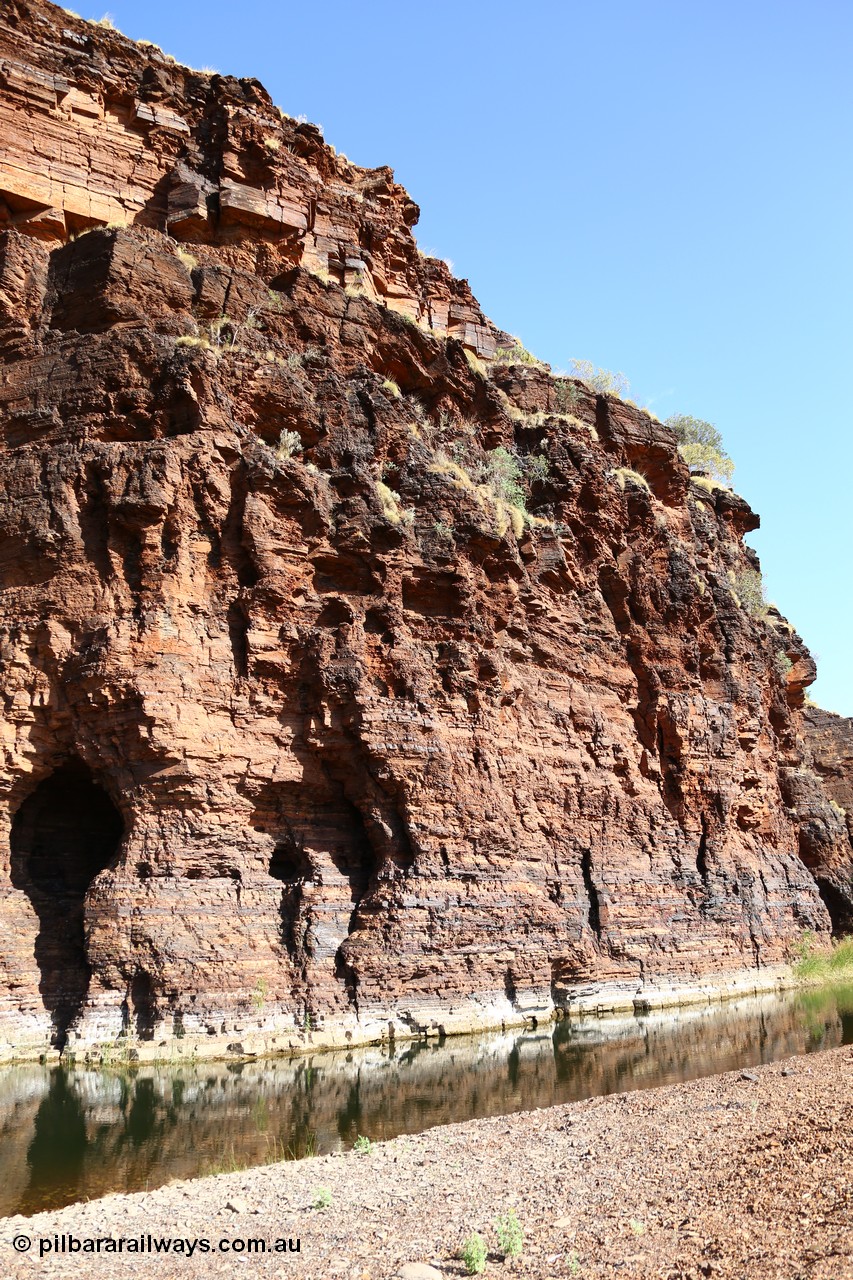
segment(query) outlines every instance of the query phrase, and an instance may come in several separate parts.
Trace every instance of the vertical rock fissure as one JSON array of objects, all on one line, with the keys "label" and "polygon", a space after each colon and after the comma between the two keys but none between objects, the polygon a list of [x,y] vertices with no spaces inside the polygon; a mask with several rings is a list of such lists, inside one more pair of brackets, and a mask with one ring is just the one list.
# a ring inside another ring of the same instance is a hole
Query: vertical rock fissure
[{"label": "vertical rock fissure", "polygon": [[707,888],[709,875],[707,857],[707,824],[704,814],[701,817],[701,826],[702,828],[696,858],[696,869],[701,878],[703,885]]},{"label": "vertical rock fissure", "polygon": [[249,656],[248,639],[248,620],[242,602],[234,600],[229,606],[227,614],[227,621],[235,675],[240,678],[245,678],[248,674],[248,660]]},{"label": "vertical rock fissure", "polygon": [[581,866],[584,885],[588,900],[588,914],[587,919],[589,926],[599,940],[601,936],[601,928],[599,898],[592,877],[591,851],[587,848],[582,855]]}]

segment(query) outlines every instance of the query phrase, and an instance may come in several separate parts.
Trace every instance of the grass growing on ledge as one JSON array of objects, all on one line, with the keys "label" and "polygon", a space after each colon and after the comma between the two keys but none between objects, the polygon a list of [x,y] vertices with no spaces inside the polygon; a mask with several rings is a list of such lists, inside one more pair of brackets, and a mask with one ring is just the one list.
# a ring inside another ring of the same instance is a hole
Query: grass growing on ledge
[{"label": "grass growing on ledge", "polygon": [[522,364],[541,368],[545,368],[544,363],[523,346],[519,339],[514,338],[511,346],[497,347],[492,358],[494,365],[517,365]]},{"label": "grass growing on ledge", "polygon": [[647,478],[641,473],[635,470],[625,467],[615,468],[612,473],[616,480],[620,490],[625,491],[626,485],[630,484],[650,492],[650,487]]},{"label": "grass growing on ledge", "polygon": [[794,965],[794,973],[798,978],[812,982],[827,982],[853,979],[853,936],[849,936],[834,943],[828,951],[812,951],[813,942],[811,938],[805,936],[801,947],[801,957]]},{"label": "grass growing on ledge", "polygon": [[394,525],[410,525],[414,522],[415,512],[413,508],[403,509],[398,494],[381,481],[376,481],[375,486],[385,518]]}]

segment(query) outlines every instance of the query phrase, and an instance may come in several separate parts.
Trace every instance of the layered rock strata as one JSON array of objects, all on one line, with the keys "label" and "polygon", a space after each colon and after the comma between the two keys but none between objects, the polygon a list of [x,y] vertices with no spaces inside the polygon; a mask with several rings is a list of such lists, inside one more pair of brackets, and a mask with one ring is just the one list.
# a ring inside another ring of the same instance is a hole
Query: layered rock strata
[{"label": "layered rock strata", "polygon": [[793,778],[789,776],[782,779],[789,793],[789,802],[796,807],[800,824],[800,853],[815,876],[823,899],[831,915],[836,934],[853,933],[853,767],[853,719],[839,716],[813,705],[805,705],[802,715],[802,728],[804,743],[804,762]]},{"label": "layered rock strata", "polygon": [[[850,841],[816,773],[803,816],[800,706],[815,665],[782,616],[745,608],[758,562],[742,538],[759,520],[739,496],[692,483],[669,430],[640,409],[539,366],[484,317],[466,283],[418,250],[411,232],[419,211],[388,169],[360,170],[326,144],[316,128],[282,117],[258,82],[190,72],[158,52],[36,0],[9,0],[0,16],[0,360],[0,691],[3,701],[0,789],[0,1032],[7,1055],[118,1043],[133,1054],[267,1050],[513,1022],[579,1006],[652,1003],[690,991],[767,985],[806,929],[825,936],[849,897],[841,872]],[[810,845],[803,824],[826,823],[826,840]],[[826,866],[840,900],[820,892]]]}]

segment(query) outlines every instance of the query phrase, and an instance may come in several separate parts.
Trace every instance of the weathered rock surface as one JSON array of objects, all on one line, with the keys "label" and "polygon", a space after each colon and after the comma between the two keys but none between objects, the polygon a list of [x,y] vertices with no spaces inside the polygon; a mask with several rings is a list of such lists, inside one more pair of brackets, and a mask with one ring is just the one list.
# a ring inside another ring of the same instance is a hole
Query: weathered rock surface
[{"label": "weathered rock surface", "polygon": [[806,761],[797,781],[804,796],[797,809],[801,824],[801,855],[812,870],[838,933],[853,932],[853,719],[843,717],[809,704],[803,709],[802,722]]},{"label": "weathered rock surface", "polygon": [[[741,538],[759,521],[737,495],[693,486],[669,430],[640,410],[519,360],[446,265],[420,256],[410,230],[419,212],[388,169],[363,170],[336,156],[315,128],[281,117],[258,82],[190,72],[149,48],[36,0],[10,0],[0,16],[0,360],[0,694],[3,698],[0,885],[0,1031],[8,1054],[122,1041],[134,1053],[255,1050],[514,1021],[584,1004],[652,1003],[692,984],[761,985],[806,928],[825,935],[838,904],[821,897],[801,816],[799,709],[815,668],[800,639],[776,613],[757,619],[741,606],[736,583],[758,563]],[[850,856],[841,823],[817,861]],[[835,814],[817,778],[809,809]]]}]

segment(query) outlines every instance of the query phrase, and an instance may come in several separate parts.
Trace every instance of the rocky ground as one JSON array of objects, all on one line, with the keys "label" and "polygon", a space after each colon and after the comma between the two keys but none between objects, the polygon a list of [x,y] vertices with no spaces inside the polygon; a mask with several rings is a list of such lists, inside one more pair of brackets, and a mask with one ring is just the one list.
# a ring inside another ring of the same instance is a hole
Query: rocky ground
[{"label": "rocky ground", "polygon": [[[671,1280],[717,1277],[841,1280],[853,1276],[853,1198],[849,1178],[849,1127],[853,1106],[853,1050],[848,1047],[755,1069],[514,1116],[479,1120],[381,1144],[364,1154],[354,1152],[179,1183],[145,1194],[112,1196],[52,1213],[0,1221],[0,1277],[103,1275],[191,1279],[210,1274],[357,1280],[422,1280],[466,1274],[457,1256],[463,1239],[478,1230],[490,1248],[485,1274],[532,1277],[659,1277]],[[525,1233],[522,1255],[506,1261],[499,1252],[494,1219],[514,1208]],[[182,1252],[153,1256],[154,1238],[210,1242]],[[99,1257],[71,1250],[77,1242],[101,1238]],[[268,1242],[264,1254],[239,1247],[250,1239]],[[124,1240],[121,1255],[106,1252],[106,1239]],[[151,1252],[129,1252],[126,1241],[141,1239]],[[31,1240],[29,1251],[15,1255],[12,1240]],[[277,1239],[288,1251],[274,1252]]]}]

